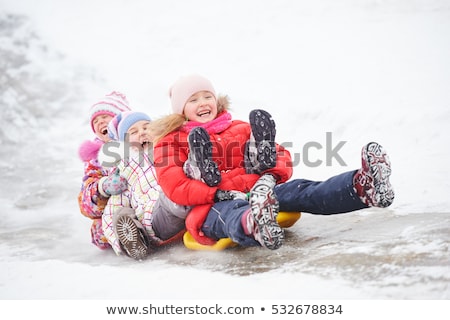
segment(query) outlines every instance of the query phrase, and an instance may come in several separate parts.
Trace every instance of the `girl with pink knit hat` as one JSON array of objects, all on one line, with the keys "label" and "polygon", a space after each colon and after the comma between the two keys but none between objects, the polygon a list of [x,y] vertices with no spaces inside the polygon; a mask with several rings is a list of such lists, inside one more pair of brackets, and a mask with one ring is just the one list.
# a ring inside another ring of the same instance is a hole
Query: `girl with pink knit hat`
[{"label": "girl with pink knit hat", "polygon": [[101,249],[106,249],[111,247],[104,235],[102,228],[102,214],[107,201],[112,194],[117,194],[126,189],[125,181],[117,175],[108,177],[108,171],[99,164],[97,160],[98,152],[103,144],[110,140],[107,127],[111,119],[122,112],[131,110],[125,95],[116,91],[114,91],[106,95],[89,108],[89,120],[90,126],[95,136],[93,140],[84,141],[79,148],[79,157],[84,163],[84,175],[82,181],[81,189],[78,196],[78,200],[80,211],[83,215],[93,220],[91,227],[91,235],[92,243]]},{"label": "girl with pink knit hat", "polygon": [[[233,120],[228,110],[229,104],[228,97],[216,95],[215,89],[209,80],[199,75],[190,75],[181,78],[169,89],[173,114],[159,120],[153,123],[157,143],[154,149],[155,164],[158,180],[166,196],[175,203],[194,207],[187,217],[186,227],[195,239],[202,244],[211,244],[220,237],[227,237],[244,246],[262,246],[272,250],[280,247],[284,238],[284,232],[276,221],[279,207],[273,189],[276,184],[287,181],[292,176],[292,167],[290,153],[275,142],[275,124],[270,114],[263,110],[252,110],[249,122]],[[207,217],[212,219],[210,225],[202,224]]]},{"label": "girl with pink knit hat", "polygon": [[[230,238],[235,242],[245,246],[259,245],[271,249],[277,249],[283,244],[284,232],[276,222],[277,211],[310,213],[325,215],[349,212],[370,207],[386,207],[392,204],[395,194],[389,181],[391,165],[385,149],[376,142],[369,143],[362,148],[361,157],[362,167],[334,176],[325,181],[298,179],[286,182],[292,175],[292,164],[289,152],[274,142],[275,124],[268,113],[262,110],[253,110],[250,114],[250,123],[232,119],[228,111],[229,103],[227,96],[218,96],[209,80],[199,75],[190,75],[179,79],[172,86],[169,93],[171,100],[173,114],[153,122],[155,135],[154,159],[159,184],[168,198],[177,203],[194,207],[186,218],[186,228],[200,244],[213,244],[221,238]],[[248,193],[250,198],[241,197]]]}]

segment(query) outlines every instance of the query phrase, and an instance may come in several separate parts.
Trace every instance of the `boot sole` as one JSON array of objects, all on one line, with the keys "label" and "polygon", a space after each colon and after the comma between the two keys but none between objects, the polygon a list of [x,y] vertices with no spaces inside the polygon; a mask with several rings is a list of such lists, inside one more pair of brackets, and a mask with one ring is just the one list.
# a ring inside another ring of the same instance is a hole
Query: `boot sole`
[{"label": "boot sole", "polygon": [[189,144],[190,152],[194,153],[196,164],[200,171],[202,179],[207,185],[212,187],[218,185],[221,181],[221,175],[217,165],[212,159],[212,144],[210,140],[209,135],[203,128],[199,127],[193,129],[189,135]]},{"label": "boot sole", "polygon": [[363,160],[363,169],[369,171],[373,179],[373,183],[374,193],[371,200],[376,207],[388,207],[393,203],[394,197],[394,192],[389,180],[391,173],[391,165],[389,157],[382,146],[375,142],[370,142],[363,150],[362,156]]},{"label": "boot sole", "polygon": [[148,241],[145,236],[138,228],[135,221],[131,217],[127,216],[122,216],[118,218],[116,226],[119,240],[120,244],[127,254],[129,256],[134,259],[138,260],[142,260],[146,258],[148,254]]},{"label": "boot sole", "polygon": [[257,154],[257,160],[259,164],[259,170],[262,171],[275,167],[276,163],[276,150],[275,141],[276,129],[275,122],[272,117],[267,111],[258,109],[250,112],[249,118],[253,136],[254,136]]}]

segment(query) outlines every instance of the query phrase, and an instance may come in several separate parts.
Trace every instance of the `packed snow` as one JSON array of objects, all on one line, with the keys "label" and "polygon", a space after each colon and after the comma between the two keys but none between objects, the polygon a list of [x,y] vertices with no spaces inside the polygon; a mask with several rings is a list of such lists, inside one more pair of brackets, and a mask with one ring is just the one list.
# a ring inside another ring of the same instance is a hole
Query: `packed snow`
[{"label": "packed snow", "polygon": [[[448,166],[450,162],[450,2],[443,0],[381,0],[309,1],[303,0],[195,1],[100,0],[62,1],[0,0],[0,142],[1,203],[0,242],[0,299],[7,299],[345,299],[450,299],[450,176]],[[389,209],[369,209],[335,216],[320,216],[304,213],[300,221],[288,230],[285,246],[275,251],[258,248],[239,248],[218,252],[189,251],[181,243],[139,262],[98,249],[90,243],[90,220],[80,214],[76,200],[83,173],[83,165],[77,154],[79,143],[94,136],[88,125],[87,109],[106,93],[115,90],[125,93],[133,108],[157,118],[170,112],[168,86],[181,75],[193,72],[203,74],[213,82],[217,91],[231,97],[233,118],[247,120],[249,110],[258,107],[270,111],[277,123],[277,140],[288,147],[295,159],[294,177],[320,180],[359,167],[361,146],[370,141],[377,141],[387,149],[393,165],[392,183],[397,197]],[[333,159],[330,165],[326,163],[327,133],[331,133],[331,147],[345,142],[339,153],[345,165]],[[323,149],[310,149],[306,160],[303,152],[309,142],[319,142]],[[324,161],[316,167],[307,164],[317,160]]]}]

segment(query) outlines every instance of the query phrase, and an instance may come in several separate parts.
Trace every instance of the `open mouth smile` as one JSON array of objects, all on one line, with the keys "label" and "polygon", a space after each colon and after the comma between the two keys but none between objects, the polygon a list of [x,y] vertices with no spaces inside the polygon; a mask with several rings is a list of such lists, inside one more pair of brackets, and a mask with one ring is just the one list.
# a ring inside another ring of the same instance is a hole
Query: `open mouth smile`
[{"label": "open mouth smile", "polygon": [[148,148],[151,144],[151,142],[149,141],[143,141],[141,144],[142,149],[144,149]]},{"label": "open mouth smile", "polygon": [[198,113],[197,112],[197,116],[201,117],[205,116],[209,116],[211,113],[211,111],[209,110],[205,110],[203,111],[202,111]]}]

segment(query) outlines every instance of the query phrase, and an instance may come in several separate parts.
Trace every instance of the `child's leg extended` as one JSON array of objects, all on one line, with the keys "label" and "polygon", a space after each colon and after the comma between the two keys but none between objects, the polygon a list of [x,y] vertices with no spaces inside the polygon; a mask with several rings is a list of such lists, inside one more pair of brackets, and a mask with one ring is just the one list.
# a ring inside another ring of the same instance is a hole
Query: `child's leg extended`
[{"label": "child's leg extended", "polygon": [[252,235],[249,235],[245,233],[242,221],[242,217],[246,215],[250,210],[250,206],[248,201],[242,200],[238,200],[222,201],[215,204],[210,210],[201,230],[208,237],[217,240],[223,238],[230,238],[235,242],[243,246],[258,246],[259,244]]},{"label": "child's leg extended", "polygon": [[211,209],[202,227],[202,231],[206,236],[217,240],[221,238],[230,238],[235,242],[243,246],[254,246],[259,244],[262,246],[272,250],[277,249],[282,245],[284,238],[284,232],[278,224],[276,220],[279,208],[278,202],[273,191],[275,180],[272,176],[264,175],[256,182],[254,187],[250,193],[250,203],[244,200],[236,200],[222,201],[215,204]]},{"label": "child's leg extended", "polygon": [[354,170],[335,175],[324,181],[314,181],[303,179],[297,179],[276,185],[274,189],[279,201],[281,211],[293,212],[297,211],[315,214],[336,214],[349,212],[370,207],[386,207],[392,204],[395,194],[392,186],[389,180],[391,173],[391,166],[389,158],[386,152],[378,143],[372,142],[363,147],[361,156],[362,160],[362,167],[358,170]]}]

